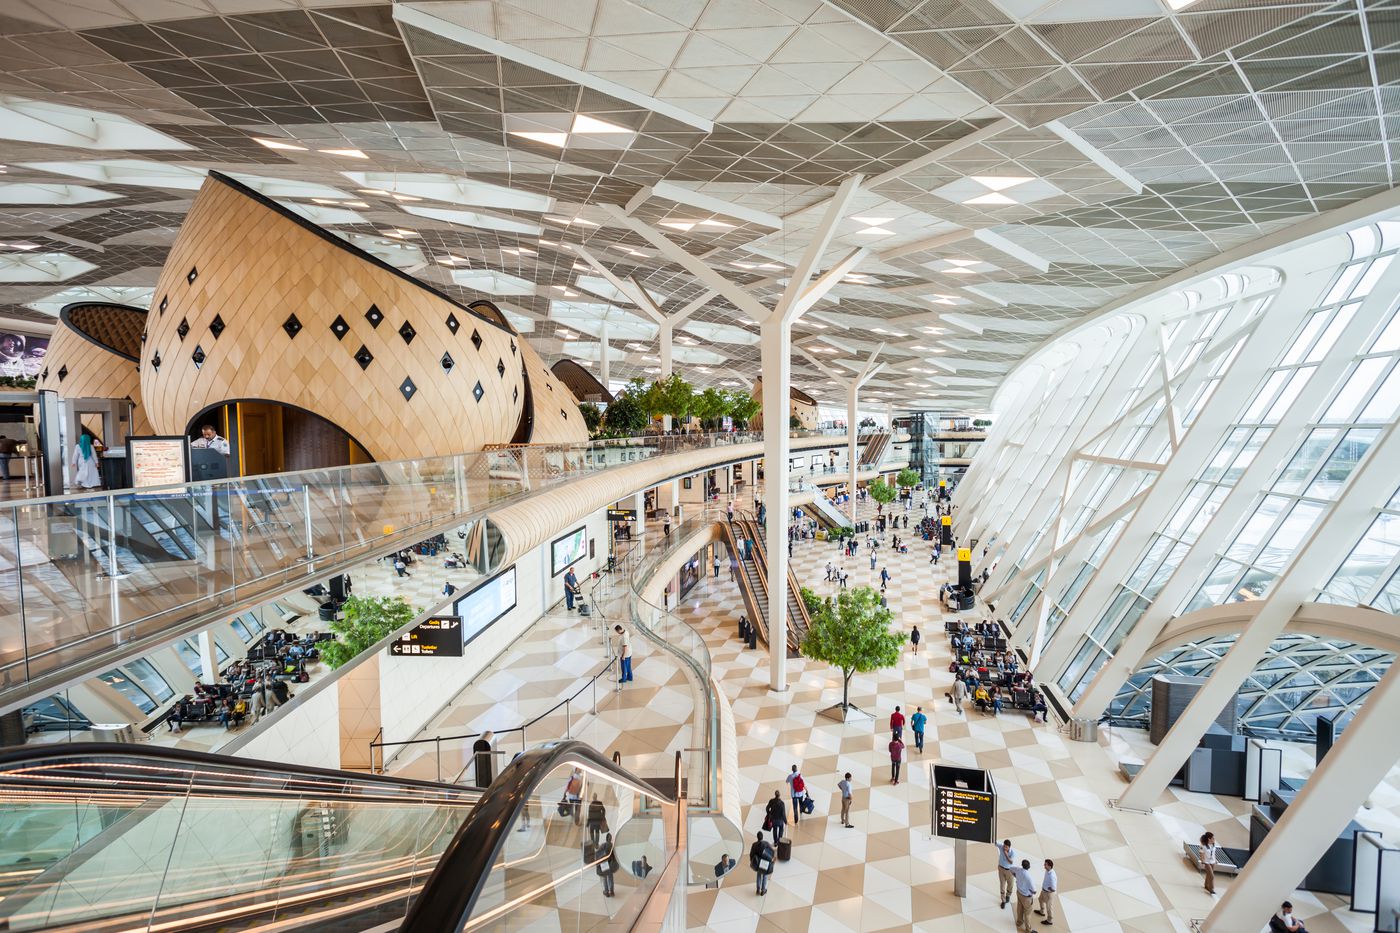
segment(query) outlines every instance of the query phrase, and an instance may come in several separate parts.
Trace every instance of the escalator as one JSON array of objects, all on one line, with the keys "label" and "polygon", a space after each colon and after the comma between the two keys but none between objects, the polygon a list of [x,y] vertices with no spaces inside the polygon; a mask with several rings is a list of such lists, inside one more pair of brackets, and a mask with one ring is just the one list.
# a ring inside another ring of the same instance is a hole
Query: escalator
[{"label": "escalator", "polygon": [[817,521],[828,531],[834,530],[850,525],[849,519],[838,510],[834,503],[823,494],[819,490],[812,500],[810,514]]},{"label": "escalator", "polygon": [[865,442],[862,448],[859,463],[860,469],[876,469],[884,455],[892,435],[888,433],[880,432],[865,435]]},{"label": "escalator", "polygon": [[[760,638],[766,645],[769,641],[767,566],[763,531],[756,521],[746,518],[735,518],[725,524],[726,539],[738,569],[738,580],[742,596],[751,619],[756,622]],[[786,642],[788,657],[800,657],[800,646],[809,626],[807,610],[801,599],[796,579],[789,567],[788,573]],[[748,555],[742,543],[747,540],[752,541],[753,546]]]},{"label": "escalator", "polygon": [[[682,805],[577,741],[533,748],[514,759],[485,793],[451,785],[218,756],[184,750],[89,743],[22,748],[0,756],[0,929],[101,933],[148,931],[442,931],[486,928],[511,911],[510,925],[556,912],[579,929],[600,928],[639,915],[667,874],[674,882]],[[573,774],[583,807],[598,803],[615,839],[614,897],[604,897],[599,864],[612,864],[591,843],[586,812],[560,800]]]}]

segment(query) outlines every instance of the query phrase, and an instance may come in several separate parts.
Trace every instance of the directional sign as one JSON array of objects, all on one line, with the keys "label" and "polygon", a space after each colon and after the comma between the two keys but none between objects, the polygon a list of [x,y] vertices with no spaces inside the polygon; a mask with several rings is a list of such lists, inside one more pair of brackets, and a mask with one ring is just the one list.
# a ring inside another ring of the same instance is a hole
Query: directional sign
[{"label": "directional sign", "polygon": [[957,550],[956,557],[959,562],[969,562],[971,559],[971,548],[958,548]]},{"label": "directional sign", "polygon": [[390,645],[390,654],[400,656],[463,657],[462,621],[460,616],[434,616],[426,619]]},{"label": "directional sign", "polygon": [[944,526],[952,526],[952,516],[944,515],[941,520],[941,524]]},{"label": "directional sign", "polygon": [[634,509],[623,509],[611,508],[607,510],[607,520],[611,522],[631,522],[636,520],[637,511]]},{"label": "directional sign", "polygon": [[933,822],[935,836],[973,842],[994,843],[996,836],[996,792],[989,773],[983,770],[944,765],[933,765]]}]

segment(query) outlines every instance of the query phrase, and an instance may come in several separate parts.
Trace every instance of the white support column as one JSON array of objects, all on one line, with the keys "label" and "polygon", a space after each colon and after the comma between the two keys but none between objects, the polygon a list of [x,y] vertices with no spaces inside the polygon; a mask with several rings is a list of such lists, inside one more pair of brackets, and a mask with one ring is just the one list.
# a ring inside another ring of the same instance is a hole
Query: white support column
[{"label": "white support column", "polygon": [[673,323],[669,318],[659,324],[659,355],[662,379],[668,378],[672,373],[673,359]]},{"label": "white support column", "polygon": [[1239,877],[1230,884],[1202,927],[1203,933],[1228,933],[1255,929],[1287,897],[1315,864],[1322,846],[1339,835],[1400,756],[1400,731],[1395,725],[1400,716],[1400,665],[1393,665],[1367,696],[1360,710],[1252,857]]},{"label": "white support column", "polygon": [[198,651],[201,669],[202,681],[207,684],[213,684],[218,683],[220,676],[214,637],[212,631],[206,630],[199,633],[197,640]]},{"label": "white support column", "polygon": [[639,540],[645,532],[646,517],[645,506],[645,490],[640,490],[633,495],[633,508],[636,512],[637,516],[636,521],[636,536]]},{"label": "white support column", "polygon": [[790,380],[790,326],[781,314],[772,314],[760,327],[761,366],[763,387],[765,485],[763,499],[766,506],[766,547],[768,566],[768,629],[770,664],[770,689],[779,693],[787,690],[787,551],[786,518],[788,510],[788,471],[790,436],[785,420]]},{"label": "white support column", "polygon": [[1268,592],[1265,603],[1215,669],[1118,801],[1126,809],[1149,810],[1188,757],[1210,723],[1215,719],[1304,601],[1310,599],[1345,559],[1352,543],[1396,490],[1394,464],[1400,445],[1395,422],[1390,423],[1367,453],[1335,503]]},{"label": "white support column", "polygon": [[600,358],[600,380],[605,390],[611,392],[610,381],[610,361],[608,324],[605,319],[600,325],[599,336]]},{"label": "white support column", "polygon": [[853,528],[857,517],[857,492],[859,454],[858,435],[858,400],[860,385],[858,381],[852,380],[847,387],[847,450],[849,479],[848,484],[848,510]]}]

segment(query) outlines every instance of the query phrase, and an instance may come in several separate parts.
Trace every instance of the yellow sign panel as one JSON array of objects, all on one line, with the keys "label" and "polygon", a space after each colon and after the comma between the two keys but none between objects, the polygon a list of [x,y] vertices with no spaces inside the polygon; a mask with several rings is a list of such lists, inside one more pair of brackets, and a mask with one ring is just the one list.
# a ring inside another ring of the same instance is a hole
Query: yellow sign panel
[{"label": "yellow sign panel", "polygon": [[957,560],[960,562],[970,562],[971,556],[971,548],[957,548]]},{"label": "yellow sign panel", "polygon": [[940,488],[946,488],[947,482],[946,480],[939,480],[938,484]]},{"label": "yellow sign panel", "polygon": [[947,526],[951,526],[952,522],[951,516],[942,516],[942,525]]}]

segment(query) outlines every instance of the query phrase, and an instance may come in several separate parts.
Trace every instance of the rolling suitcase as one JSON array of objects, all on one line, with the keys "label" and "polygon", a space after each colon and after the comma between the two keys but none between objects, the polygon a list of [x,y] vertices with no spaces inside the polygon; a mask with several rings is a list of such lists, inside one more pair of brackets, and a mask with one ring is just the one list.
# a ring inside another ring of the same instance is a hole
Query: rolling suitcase
[{"label": "rolling suitcase", "polygon": [[791,860],[791,853],[792,845],[791,840],[786,838],[779,841],[776,846],[777,860],[785,862]]}]

